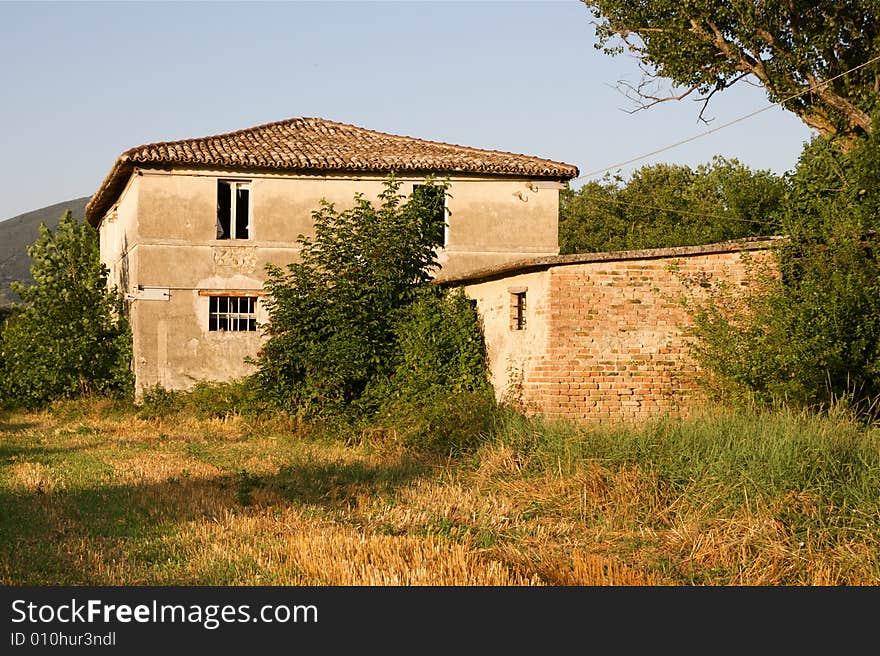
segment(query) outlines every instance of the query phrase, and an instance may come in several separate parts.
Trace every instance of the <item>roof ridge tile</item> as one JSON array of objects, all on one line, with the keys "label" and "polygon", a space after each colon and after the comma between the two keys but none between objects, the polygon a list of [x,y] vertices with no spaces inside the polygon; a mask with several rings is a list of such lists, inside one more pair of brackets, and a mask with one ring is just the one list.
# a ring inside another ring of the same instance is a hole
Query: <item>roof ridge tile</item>
[{"label": "roof ridge tile", "polygon": [[213,166],[220,169],[252,169],[322,171],[426,172],[447,173],[490,173],[494,175],[530,176],[566,180],[579,175],[576,166],[543,158],[505,151],[484,149],[384,132],[318,117],[292,117],[229,132],[202,137],[142,144],[122,153],[86,208],[87,219],[95,226],[121,192],[134,167],[139,163],[150,164],[158,162],[182,166]]}]

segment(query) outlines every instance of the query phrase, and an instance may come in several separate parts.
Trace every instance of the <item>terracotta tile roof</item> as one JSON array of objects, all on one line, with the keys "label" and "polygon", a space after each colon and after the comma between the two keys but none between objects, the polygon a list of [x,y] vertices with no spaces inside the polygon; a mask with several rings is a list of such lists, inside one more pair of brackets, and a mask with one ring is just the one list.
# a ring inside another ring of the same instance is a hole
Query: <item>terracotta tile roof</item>
[{"label": "terracotta tile roof", "polygon": [[572,165],[527,155],[480,149],[389,134],[318,118],[292,118],[234,132],[207,137],[142,145],[124,152],[116,161],[112,169],[86,208],[86,216],[91,225],[97,225],[103,215],[117,199],[135,166],[180,166],[242,171],[328,171],[341,172],[456,173],[530,177],[565,180],[578,176],[578,168]]}]

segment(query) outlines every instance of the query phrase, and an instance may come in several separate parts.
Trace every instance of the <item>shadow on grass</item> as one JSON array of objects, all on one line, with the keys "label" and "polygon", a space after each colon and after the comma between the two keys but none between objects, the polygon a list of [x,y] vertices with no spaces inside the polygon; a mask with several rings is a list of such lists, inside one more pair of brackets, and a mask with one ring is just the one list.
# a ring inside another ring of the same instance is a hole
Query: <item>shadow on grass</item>
[{"label": "shadow on grass", "polygon": [[0,419],[0,439],[5,434],[11,434],[23,431],[31,427],[30,424],[22,422],[12,422]]},{"label": "shadow on grass", "polygon": [[389,466],[373,466],[357,461],[351,463],[329,462],[307,462],[284,465],[267,485],[289,500],[298,503],[332,505],[346,504],[362,495],[379,496],[391,494],[399,487],[408,483],[416,477],[422,477],[427,470],[424,464],[417,464],[412,461]]},{"label": "shadow on grass", "polygon": [[[106,573],[96,571],[95,563],[122,563],[135,579],[122,584],[166,583],[170,572],[186,569],[186,560],[208,546],[191,541],[189,523],[217,521],[231,510],[238,515],[260,512],[267,507],[310,506],[331,510],[348,505],[355,498],[392,495],[400,488],[430,473],[431,467],[425,462],[406,459],[375,466],[359,462],[304,461],[284,466],[275,475],[227,474],[211,478],[173,477],[163,481],[119,485],[94,482],[93,486],[47,491],[42,489],[0,488],[0,583],[10,585],[83,585],[106,584]],[[254,535],[255,544],[266,537]]]},{"label": "shadow on grass", "polygon": [[106,440],[98,442],[81,444],[69,446],[23,446],[14,442],[12,444],[3,442],[0,433],[0,465],[4,461],[21,460],[41,462],[45,463],[56,456],[83,451],[87,451],[106,446],[113,443]]}]

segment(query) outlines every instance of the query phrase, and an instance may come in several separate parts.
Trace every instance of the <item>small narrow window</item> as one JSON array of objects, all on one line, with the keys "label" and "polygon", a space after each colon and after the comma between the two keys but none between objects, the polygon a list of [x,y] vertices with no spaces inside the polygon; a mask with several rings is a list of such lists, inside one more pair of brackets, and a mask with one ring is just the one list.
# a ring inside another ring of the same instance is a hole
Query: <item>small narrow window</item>
[{"label": "small narrow window", "polygon": [[235,238],[240,239],[248,239],[249,235],[249,190],[247,187],[237,186],[235,194],[236,223]]},{"label": "small narrow window", "polygon": [[249,332],[256,331],[256,297],[244,296],[209,296],[209,331],[245,331]]},{"label": "small narrow window", "polygon": [[217,239],[229,239],[231,234],[231,199],[230,182],[218,181],[217,196]]},{"label": "small narrow window", "polygon": [[431,238],[438,244],[444,247],[448,244],[448,230],[446,206],[446,194],[443,188],[430,185],[414,185],[413,190],[413,194],[422,196],[433,210],[433,220],[432,224],[436,232]]},{"label": "small narrow window", "polygon": [[250,225],[250,214],[249,181],[230,181],[218,180],[217,193],[217,216],[216,239],[249,239]]},{"label": "small narrow window", "polygon": [[511,291],[510,321],[510,330],[526,330],[526,291]]}]

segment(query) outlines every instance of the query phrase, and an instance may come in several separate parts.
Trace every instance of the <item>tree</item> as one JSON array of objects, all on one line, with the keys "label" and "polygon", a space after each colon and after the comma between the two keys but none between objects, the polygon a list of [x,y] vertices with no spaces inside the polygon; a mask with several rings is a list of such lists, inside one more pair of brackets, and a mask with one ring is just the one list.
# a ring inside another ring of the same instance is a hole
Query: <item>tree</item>
[{"label": "tree", "polygon": [[696,245],[746,237],[779,234],[779,220],[785,192],[785,181],[768,171],[753,171],[737,161],[717,157],[710,163],[693,168],[683,165],[659,164],[645,166],[635,171],[628,181],[613,177],[586,183],[578,191],[563,190],[560,201],[560,248],[562,253],[569,253]]},{"label": "tree", "polygon": [[338,414],[361,401],[370,385],[390,376],[397,358],[396,322],[429,280],[443,236],[443,222],[437,218],[447,186],[428,180],[407,198],[399,194],[400,184],[393,176],[386,180],[377,205],[358,193],[351,208],[340,211],[325,200],[313,214],[314,239],[300,235],[301,259],[285,269],[268,265],[266,283],[269,339],[255,359],[258,368],[257,379],[269,398],[283,408]]},{"label": "tree", "polygon": [[[713,95],[747,79],[764,87],[770,100],[797,114],[806,124],[825,136],[840,135],[850,144],[851,138],[872,132],[871,113],[880,99],[880,62],[869,63],[880,55],[880,28],[875,0],[646,0],[582,0],[596,19],[597,46],[613,56],[627,51],[639,60],[644,76],[638,85],[623,85],[643,107],[696,94],[704,109]],[[659,82],[669,79],[680,91],[662,93]]]},{"label": "tree", "polygon": [[695,355],[717,388],[765,401],[782,400],[797,405],[826,407],[838,399],[849,399],[858,410],[880,416],[880,245],[878,238],[880,220],[880,137],[873,133],[845,154],[820,137],[806,147],[792,176],[784,220],[786,237],[774,251],[773,272],[757,276],[750,289],[717,289],[707,303],[697,304],[694,314]]},{"label": "tree", "polygon": [[14,289],[23,300],[23,307],[6,321],[0,340],[0,400],[33,408],[55,399],[96,393],[127,394],[131,389],[131,334],[123,309],[121,295],[107,288],[107,269],[100,263],[97,231],[86,223],[78,221],[68,210],[54,233],[43,224],[36,242],[27,249],[34,263],[31,270],[35,282],[31,287],[14,283]]},{"label": "tree", "polygon": [[0,333],[2,333],[3,326],[5,322],[16,314],[21,309],[15,305],[7,305],[5,306],[0,306]]}]

